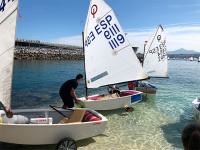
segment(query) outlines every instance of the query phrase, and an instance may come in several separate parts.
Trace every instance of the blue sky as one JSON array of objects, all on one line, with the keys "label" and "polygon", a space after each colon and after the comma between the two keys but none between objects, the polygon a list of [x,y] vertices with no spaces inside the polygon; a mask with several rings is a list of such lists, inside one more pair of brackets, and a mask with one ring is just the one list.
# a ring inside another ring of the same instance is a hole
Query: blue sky
[{"label": "blue sky", "polygon": [[[167,32],[169,40],[169,49],[172,50],[183,47],[183,48],[199,50],[200,52],[200,46],[197,44],[200,39],[200,0],[105,0],[114,10],[118,19],[124,30],[128,33],[129,41],[135,45],[140,47],[145,39],[146,41],[153,33],[158,24],[162,24],[165,28]],[[89,4],[89,0],[20,0],[20,5],[18,22],[17,27],[17,37],[21,38],[54,42],[64,43],[68,44],[81,45],[81,36],[80,36],[84,26]]]}]

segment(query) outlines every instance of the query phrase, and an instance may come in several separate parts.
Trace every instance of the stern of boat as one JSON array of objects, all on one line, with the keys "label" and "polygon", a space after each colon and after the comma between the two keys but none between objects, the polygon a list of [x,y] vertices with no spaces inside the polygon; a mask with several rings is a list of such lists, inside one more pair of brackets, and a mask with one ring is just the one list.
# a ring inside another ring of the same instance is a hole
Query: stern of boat
[{"label": "stern of boat", "polygon": [[197,99],[194,99],[192,103],[193,107],[194,118],[196,121],[200,121],[200,110],[198,110],[198,106],[200,105],[200,99],[199,98],[195,98]]},{"label": "stern of boat", "polygon": [[143,92],[134,90],[123,90],[122,92],[121,90],[121,95],[122,97],[127,96],[131,96],[131,104],[134,104],[139,102],[142,101],[142,96]]},{"label": "stern of boat", "polygon": [[103,133],[105,131],[107,123],[108,120],[104,116],[97,112],[89,109],[68,109],[70,110],[58,109],[58,111],[59,111],[65,115],[71,114],[71,111],[78,110],[85,110],[85,115],[87,111],[88,112],[90,113],[87,117],[85,116],[79,121],[66,123],[64,122],[60,122],[60,121],[65,118],[57,112],[51,109],[26,109],[22,110],[13,110],[14,114],[17,115],[22,115],[28,117],[28,118],[33,117],[39,117],[42,115],[44,116],[46,112],[48,112],[50,118],[51,116],[54,120],[52,124],[36,124],[26,123],[22,124],[8,123],[1,123],[0,126],[0,141],[2,142],[15,144],[32,145],[39,145],[56,144],[63,139],[67,137],[74,139],[75,141],[93,137]]}]

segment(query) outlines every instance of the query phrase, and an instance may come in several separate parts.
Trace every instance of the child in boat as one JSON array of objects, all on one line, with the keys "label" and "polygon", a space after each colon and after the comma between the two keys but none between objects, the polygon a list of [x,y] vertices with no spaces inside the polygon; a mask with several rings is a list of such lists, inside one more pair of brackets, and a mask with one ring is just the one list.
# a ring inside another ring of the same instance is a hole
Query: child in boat
[{"label": "child in boat", "polygon": [[200,124],[198,123],[192,123],[188,125],[183,129],[182,136],[182,141],[184,148],[184,150],[200,150]]},{"label": "child in boat", "polygon": [[132,81],[129,81],[128,84],[128,89],[131,90],[135,90],[136,87],[138,87],[138,81],[136,80]]},{"label": "child in boat", "polygon": [[63,107],[64,109],[69,108],[73,108],[74,106],[74,100],[76,103],[78,99],[76,95],[75,90],[83,79],[83,75],[82,74],[78,74],[75,79],[72,79],[65,82],[61,87],[59,91],[60,96],[63,101],[64,105],[63,103]]},{"label": "child in boat", "polygon": [[119,89],[120,88],[115,85],[110,85],[109,84],[108,89],[109,94],[114,94],[115,93],[119,95],[117,96],[120,96],[120,92],[121,93]]}]

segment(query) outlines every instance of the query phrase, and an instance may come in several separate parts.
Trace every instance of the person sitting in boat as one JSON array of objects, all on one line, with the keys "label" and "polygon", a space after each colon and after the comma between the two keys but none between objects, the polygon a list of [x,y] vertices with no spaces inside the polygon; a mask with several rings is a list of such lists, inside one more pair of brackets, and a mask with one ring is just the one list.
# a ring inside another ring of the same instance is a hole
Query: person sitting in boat
[{"label": "person sitting in boat", "polygon": [[110,85],[109,84],[108,89],[109,94],[113,94],[117,93],[118,95],[119,97],[121,93],[121,91],[120,93],[119,87],[118,87],[115,85]]},{"label": "person sitting in boat", "polygon": [[131,90],[135,90],[136,87],[138,87],[138,81],[136,80],[134,81],[129,81],[128,84],[128,89]]},{"label": "person sitting in boat", "polygon": [[184,148],[184,150],[200,150],[200,124],[198,123],[192,123],[188,125],[183,129],[182,134],[182,141]]},{"label": "person sitting in boat", "polygon": [[63,107],[64,109],[69,108],[73,108],[74,106],[74,102],[78,103],[77,102],[78,98],[77,98],[75,90],[78,86],[81,81],[83,80],[83,76],[82,74],[78,74],[75,79],[72,79],[65,82],[61,87],[59,91],[60,96],[64,104],[63,103]]},{"label": "person sitting in boat", "polygon": [[199,102],[197,109],[200,111],[200,104]]}]

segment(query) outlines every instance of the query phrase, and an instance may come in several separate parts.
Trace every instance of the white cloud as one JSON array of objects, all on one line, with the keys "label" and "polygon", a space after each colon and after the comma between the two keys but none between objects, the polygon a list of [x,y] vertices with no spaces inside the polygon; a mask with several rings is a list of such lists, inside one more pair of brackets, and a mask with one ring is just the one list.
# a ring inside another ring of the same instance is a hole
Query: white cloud
[{"label": "white cloud", "polygon": [[180,8],[193,8],[200,7],[200,3],[191,3],[187,4],[189,3],[185,4],[184,3],[180,4],[177,4],[169,5],[170,8],[177,8],[175,9]]},{"label": "white cloud", "polygon": [[[181,48],[190,49],[200,51],[200,25],[196,25],[198,24],[194,25],[180,25],[166,26],[165,28],[167,39],[167,47],[169,51],[174,50]],[[128,36],[129,41],[136,46],[138,46],[142,52],[144,41],[149,39],[152,36],[156,29],[151,29],[151,28],[148,30],[141,31],[135,30],[129,31],[127,36]]]},{"label": "white cloud", "polygon": [[197,3],[191,3],[189,0],[188,2],[190,3],[186,3],[172,4],[167,6],[170,8],[174,9],[178,10],[177,9],[181,11],[185,11],[184,13],[188,14],[189,15],[197,15],[195,16],[199,18],[198,14],[199,15],[200,13],[200,9],[199,11],[200,7],[200,3],[199,2]]},{"label": "white cloud", "polygon": [[195,14],[199,15],[200,14],[200,10],[198,9],[191,11],[191,14]]},{"label": "white cloud", "polygon": [[[173,25],[163,26],[166,32],[167,40],[167,47],[169,51],[174,50],[181,48],[200,51],[200,24],[191,24],[193,25],[185,24],[177,24]],[[148,40],[154,33],[156,29],[157,28],[142,28],[140,29],[128,29],[124,31],[126,31],[129,42],[134,46],[135,46],[139,47],[139,51],[142,52],[143,51],[143,47],[144,41]],[[77,36],[65,37],[54,40],[54,42],[63,43],[61,44],[75,45],[82,46],[82,40],[81,35],[77,35]]]}]

